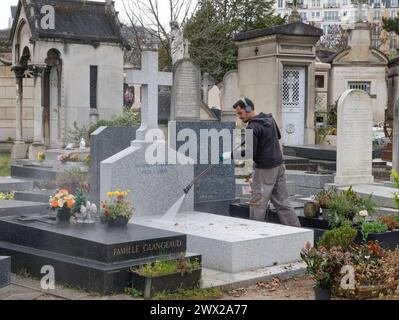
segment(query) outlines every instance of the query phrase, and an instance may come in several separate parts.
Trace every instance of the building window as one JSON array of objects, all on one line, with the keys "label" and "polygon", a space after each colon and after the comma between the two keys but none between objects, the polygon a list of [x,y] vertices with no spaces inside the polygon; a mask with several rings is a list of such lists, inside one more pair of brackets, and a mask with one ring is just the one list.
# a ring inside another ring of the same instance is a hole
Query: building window
[{"label": "building window", "polygon": [[342,6],[347,6],[348,4],[348,0],[343,0],[342,4],[344,5]]},{"label": "building window", "polygon": [[315,76],[316,88],[324,88],[325,86],[325,79],[324,75],[317,75]]},{"label": "building window", "polygon": [[378,22],[381,18],[380,10],[375,10],[374,13],[374,20],[378,20]]},{"label": "building window", "polygon": [[97,107],[97,96],[98,76],[98,66],[90,66],[90,108],[92,109],[96,109]]},{"label": "building window", "polygon": [[369,95],[371,91],[371,82],[349,82],[348,85],[349,89],[354,89],[366,91]]},{"label": "building window", "polygon": [[307,13],[303,12],[300,13],[301,19],[303,21],[307,21]]},{"label": "building window", "polygon": [[338,21],[339,19],[339,12],[337,11],[328,11],[324,12],[324,17],[326,21]]},{"label": "building window", "polygon": [[283,0],[278,0],[278,8],[283,8]]},{"label": "building window", "polygon": [[391,7],[397,7],[398,5],[398,0],[391,0]]},{"label": "building window", "polygon": [[393,10],[391,11],[390,12],[390,16],[391,18],[395,18],[397,15],[397,11]]}]

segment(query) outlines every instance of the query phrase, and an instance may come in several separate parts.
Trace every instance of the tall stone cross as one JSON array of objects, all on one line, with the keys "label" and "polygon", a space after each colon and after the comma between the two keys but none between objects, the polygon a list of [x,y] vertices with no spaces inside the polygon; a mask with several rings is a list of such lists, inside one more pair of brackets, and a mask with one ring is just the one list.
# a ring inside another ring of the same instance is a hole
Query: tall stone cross
[{"label": "tall stone cross", "polygon": [[141,126],[136,133],[136,141],[145,141],[145,136],[148,131],[154,129],[158,129],[158,90],[159,86],[173,86],[173,74],[168,72],[159,72],[158,52],[146,51],[142,53],[141,70],[136,70],[128,71],[127,76],[127,80],[129,85],[139,84],[142,85],[142,91],[141,98],[142,96],[141,115]]}]

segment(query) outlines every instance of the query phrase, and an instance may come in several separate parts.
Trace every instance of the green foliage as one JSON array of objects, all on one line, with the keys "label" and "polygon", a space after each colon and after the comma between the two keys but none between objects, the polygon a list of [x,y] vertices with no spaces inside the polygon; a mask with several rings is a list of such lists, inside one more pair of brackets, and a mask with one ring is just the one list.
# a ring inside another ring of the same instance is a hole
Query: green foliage
[{"label": "green foliage", "polygon": [[136,299],[143,298],[143,293],[139,291],[134,288],[125,288],[125,290],[124,290],[126,294]]},{"label": "green foliage", "polygon": [[119,116],[115,116],[110,120],[100,120],[96,123],[89,126],[88,131],[89,136],[96,130],[101,127],[104,126],[117,127],[132,126],[139,125],[141,120],[140,116],[140,112],[135,110],[129,109],[124,109],[123,113]]},{"label": "green foliage", "polygon": [[233,40],[233,36],[238,32],[270,27],[276,25],[280,25],[286,23],[285,18],[275,15],[272,8],[274,1],[270,0],[236,0],[232,1],[218,0],[199,0],[198,9],[194,15],[187,23],[185,30],[185,37],[189,39],[191,43],[190,50],[191,57],[198,63],[203,71],[211,74],[215,79],[217,83],[221,81],[226,72],[237,69],[237,54],[238,52]]},{"label": "green foliage", "polygon": [[340,226],[343,222],[348,221],[352,222],[358,213],[365,210],[371,215],[375,213],[377,205],[372,198],[372,194],[368,197],[359,197],[351,186],[347,191],[345,191],[341,194],[337,193],[333,194],[327,206],[327,213],[326,211],[327,218],[332,227]]},{"label": "green foliage", "polygon": [[80,212],[81,206],[86,206],[86,204],[88,200],[88,195],[83,189],[79,188],[77,188],[74,197],[75,195],[75,204],[73,208],[73,212],[75,213]]},{"label": "green foliage", "polygon": [[15,196],[14,193],[10,192],[12,193],[4,193],[0,192],[0,200],[14,200]]},{"label": "green foliage", "polygon": [[395,32],[397,35],[399,32],[399,17],[397,16],[398,17],[389,18],[383,17],[382,22],[382,28],[388,32]]},{"label": "green foliage", "polygon": [[0,176],[10,176],[11,174],[11,157],[8,155],[3,155],[5,156],[0,156]]},{"label": "green foliage", "polygon": [[366,241],[367,241],[368,237],[371,233],[383,233],[388,231],[389,229],[388,225],[387,225],[384,223],[377,221],[373,221],[369,222],[366,222],[362,223],[361,227],[361,231],[363,236],[363,240]]},{"label": "green foliage", "polygon": [[183,275],[186,273],[190,273],[194,270],[201,268],[201,262],[197,259],[191,260],[182,256],[177,260],[169,260],[165,257],[162,258],[153,263],[149,263],[136,269],[133,269],[132,271],[143,276],[148,277],[154,277],[158,276],[171,274],[179,272]]},{"label": "green foliage", "polygon": [[348,249],[355,239],[357,234],[357,230],[352,227],[350,223],[344,223],[341,227],[330,230],[325,231],[318,243],[319,248],[321,245],[327,249],[330,249],[334,247],[340,247],[344,249]]},{"label": "green foliage", "polygon": [[399,189],[399,173],[395,170],[393,170],[391,174],[391,176],[394,180],[395,188]]},{"label": "green foliage", "polygon": [[181,290],[175,293],[157,293],[150,299],[155,300],[210,300],[214,300],[221,299],[224,293],[220,289],[216,288],[206,288],[208,289],[185,290]]}]

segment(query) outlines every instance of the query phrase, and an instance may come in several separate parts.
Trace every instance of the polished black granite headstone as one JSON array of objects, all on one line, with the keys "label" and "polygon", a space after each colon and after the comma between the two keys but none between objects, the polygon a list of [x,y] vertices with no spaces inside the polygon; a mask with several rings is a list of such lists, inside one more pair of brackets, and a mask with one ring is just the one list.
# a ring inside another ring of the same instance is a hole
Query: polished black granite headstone
[{"label": "polished black granite headstone", "polygon": [[47,216],[35,216],[30,215],[25,217],[10,217],[0,219],[0,255],[11,256],[13,260],[13,273],[24,269],[31,275],[41,277],[40,271],[42,266],[49,265],[55,267],[56,283],[64,283],[91,291],[103,293],[121,292],[128,286],[131,279],[129,272],[130,268],[155,260],[160,257],[178,258],[181,254],[186,252],[186,235],[157,229],[133,225],[129,225],[122,228],[109,227],[103,224],[87,225],[65,224],[57,224],[54,219]]}]

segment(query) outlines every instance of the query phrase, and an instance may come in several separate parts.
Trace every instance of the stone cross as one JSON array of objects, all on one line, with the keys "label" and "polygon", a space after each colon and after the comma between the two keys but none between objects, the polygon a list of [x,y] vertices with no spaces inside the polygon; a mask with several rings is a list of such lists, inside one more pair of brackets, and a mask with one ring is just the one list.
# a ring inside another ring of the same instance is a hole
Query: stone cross
[{"label": "stone cross", "polygon": [[191,44],[188,39],[184,39],[183,45],[184,47],[184,54],[183,58],[188,59],[190,58],[189,47]]},{"label": "stone cross", "polygon": [[148,130],[158,129],[158,90],[159,86],[173,86],[173,74],[168,72],[159,72],[158,52],[146,51],[142,53],[141,70],[136,70],[128,71],[127,76],[127,80],[129,85],[139,84],[142,85],[142,90],[141,94],[142,98],[141,113],[141,126],[137,131],[136,136],[136,140],[141,141],[145,141],[145,136]]}]

